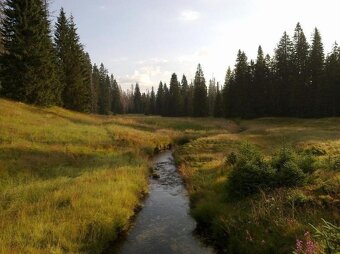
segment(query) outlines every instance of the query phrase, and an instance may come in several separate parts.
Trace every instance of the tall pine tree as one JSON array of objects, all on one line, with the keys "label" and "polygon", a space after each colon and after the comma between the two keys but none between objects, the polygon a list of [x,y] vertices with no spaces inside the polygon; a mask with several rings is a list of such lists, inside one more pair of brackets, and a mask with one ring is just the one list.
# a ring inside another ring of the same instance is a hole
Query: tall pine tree
[{"label": "tall pine tree", "polygon": [[193,114],[196,117],[204,117],[208,115],[208,108],[207,93],[207,89],[205,80],[203,72],[200,63],[197,68],[197,69],[194,81],[194,89],[193,108],[194,111]]},{"label": "tall pine tree", "polygon": [[181,107],[180,109],[181,103],[181,96],[179,83],[177,77],[178,76],[174,73],[171,78],[170,85],[169,94],[170,92],[169,104],[171,104],[171,108],[169,108],[169,115],[172,116],[178,116],[180,115]]},{"label": "tall pine tree", "polygon": [[325,84],[324,83],[324,73],[325,61],[324,50],[320,34],[317,28],[315,28],[312,40],[312,44],[311,49],[309,60],[310,82],[308,97],[308,101],[307,101],[309,108],[307,116],[322,116],[322,107],[323,103],[322,98],[326,98],[326,92],[324,88]]},{"label": "tall pine tree", "polygon": [[5,52],[1,58],[2,65],[1,74],[2,80],[1,87],[1,94],[5,97],[33,104],[42,105],[51,105],[60,103],[60,87],[56,73],[56,61],[52,41],[50,37],[50,24],[48,18],[48,13],[46,1],[41,0],[32,0],[28,1],[16,0],[5,0],[5,6],[2,33]]}]

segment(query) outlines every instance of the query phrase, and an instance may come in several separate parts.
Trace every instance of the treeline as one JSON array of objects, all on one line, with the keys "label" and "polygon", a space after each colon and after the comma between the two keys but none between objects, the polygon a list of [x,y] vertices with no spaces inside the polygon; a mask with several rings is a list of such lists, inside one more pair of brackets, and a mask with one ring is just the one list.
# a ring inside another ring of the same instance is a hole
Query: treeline
[{"label": "treeline", "polygon": [[224,90],[224,102],[225,116],[230,117],[241,117],[248,118],[268,116],[313,117],[340,116],[340,50],[336,42],[332,51],[325,57],[324,49],[319,30],[315,29],[313,34],[311,43],[308,42],[304,33],[298,22],[292,40],[286,32],[283,35],[278,44],[273,57],[264,54],[260,45],[256,61],[248,62],[246,54],[239,50],[234,71],[228,70]]},{"label": "treeline", "polygon": [[240,50],[237,55],[235,67],[227,71],[225,83],[221,86],[213,79],[206,83],[201,66],[199,65],[194,79],[189,83],[185,75],[179,78],[176,74],[172,75],[169,85],[160,81],[157,90],[142,92],[137,83],[131,90],[123,91],[113,76],[109,74],[104,65],[92,64],[90,57],[81,43],[73,16],[68,17],[62,8],[52,32],[49,16],[48,5],[45,0],[5,0],[0,7],[1,26],[0,49],[0,96],[32,104],[47,106],[56,105],[81,112],[105,114],[122,113],[155,114],[165,116],[187,116],[202,117],[207,116],[252,118],[270,116],[315,117],[340,116],[340,49],[336,43],[332,51],[326,56],[319,31],[316,28],[309,43],[299,23],[297,24],[292,38],[285,32],[279,42],[273,56],[265,55],[260,45],[257,59],[248,61],[246,54]]},{"label": "treeline", "polygon": [[261,47],[259,45],[257,59],[249,61],[245,53],[240,50],[237,55],[235,69],[228,68],[224,85],[220,87],[212,78],[207,86],[200,64],[193,81],[189,85],[185,74],[180,83],[176,74],[172,75],[169,86],[161,82],[155,96],[154,91],[141,96],[137,86],[134,97],[135,113],[157,114],[165,116],[195,116],[234,117],[251,118],[271,116],[300,117],[317,117],[340,116],[340,47],[335,43],[332,51],[326,56],[319,31],[315,28],[311,43],[308,42],[302,28],[298,22],[292,40],[285,31],[279,42],[273,56],[265,55]]},{"label": "treeline", "polygon": [[123,109],[121,103],[121,90],[113,76],[109,74],[102,63],[99,67],[92,65],[89,54],[85,52],[80,40],[73,16],[68,17],[62,8],[53,30],[53,36],[49,18],[48,3],[44,0],[32,0],[28,1],[16,0],[6,0],[0,5],[1,25],[0,52],[1,56],[0,68],[1,74],[0,96],[32,104],[47,106],[56,105],[81,112],[107,114],[111,112],[121,113]]}]

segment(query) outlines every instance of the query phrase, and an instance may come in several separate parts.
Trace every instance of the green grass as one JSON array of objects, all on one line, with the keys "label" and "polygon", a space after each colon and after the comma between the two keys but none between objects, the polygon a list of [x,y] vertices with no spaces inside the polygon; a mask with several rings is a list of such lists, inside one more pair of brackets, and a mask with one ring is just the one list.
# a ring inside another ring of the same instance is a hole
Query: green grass
[{"label": "green grass", "polygon": [[[176,156],[181,166],[180,168],[188,187],[192,206],[191,213],[199,223],[201,230],[208,234],[210,239],[224,252],[237,253],[292,253],[294,248],[296,239],[302,236],[307,231],[311,231],[310,223],[317,225],[322,224],[321,217],[339,225],[340,218],[338,211],[340,192],[340,172],[329,169],[326,162],[330,158],[334,160],[340,157],[340,119],[303,120],[299,119],[267,118],[239,122],[241,132],[231,132],[203,137],[185,145],[176,151]],[[318,158],[318,170],[311,176],[307,185],[303,187],[291,189],[283,188],[245,198],[237,198],[230,196],[227,191],[228,176],[231,168],[224,163],[228,153],[237,152],[240,146],[244,141],[254,144],[269,157],[275,153],[281,146],[292,146],[298,149],[318,148],[324,150],[326,154]]]},{"label": "green grass", "polygon": [[42,109],[0,99],[0,253],[100,253],[107,244],[115,239],[120,231],[126,230],[137,206],[140,204],[142,195],[148,190],[149,158],[155,146],[170,143],[169,135],[151,131],[142,131],[137,128],[117,126],[113,117],[90,116],[72,112],[58,108]]},{"label": "green grass", "polygon": [[[56,107],[43,109],[0,99],[0,253],[99,253],[123,231],[128,229],[130,221],[148,189],[149,162],[155,147],[163,146],[172,142],[183,145],[176,148],[176,156],[189,191],[193,216],[221,249],[229,250],[239,253],[291,253],[296,238],[301,236],[306,230],[310,230],[309,223],[318,226],[322,217],[337,225],[340,219],[336,209],[339,201],[339,172],[332,170],[335,162],[340,155],[340,118],[311,120],[272,118],[236,122],[220,119],[164,118],[156,116],[101,116],[76,113]],[[245,141],[253,143],[269,157],[283,144],[290,144],[298,148],[316,148],[327,152],[318,158],[319,167],[306,187],[293,189],[279,189],[272,192],[235,200],[226,193],[229,169],[224,163],[226,156],[239,148],[240,144]]]}]

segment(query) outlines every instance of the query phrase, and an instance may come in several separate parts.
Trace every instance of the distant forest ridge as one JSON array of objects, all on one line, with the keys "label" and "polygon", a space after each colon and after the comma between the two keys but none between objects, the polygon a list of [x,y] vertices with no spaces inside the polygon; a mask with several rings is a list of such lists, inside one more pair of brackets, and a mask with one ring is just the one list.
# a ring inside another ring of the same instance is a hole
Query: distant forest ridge
[{"label": "distant forest ridge", "polygon": [[292,38],[285,32],[278,43],[273,56],[265,55],[260,45],[256,60],[249,61],[244,51],[239,50],[234,68],[228,68],[224,84],[219,84],[214,80],[206,81],[200,64],[193,81],[189,84],[184,74],[180,81],[176,74],[172,75],[169,85],[161,81],[157,89],[142,93],[137,83],[131,91],[123,91],[113,76],[109,74],[104,64],[92,64],[90,57],[81,43],[73,16],[68,16],[62,8],[53,29],[54,33],[51,37],[52,30],[47,3],[43,0],[6,0],[1,2],[0,70],[1,74],[0,95],[5,98],[42,106],[56,105],[80,112],[102,114],[123,114],[127,113],[150,114],[158,114],[164,116],[186,116],[203,117],[207,116],[252,118],[270,116],[309,117],[325,117],[340,116],[340,47],[335,43],[331,53],[325,54],[320,33],[316,27],[309,43],[300,24],[297,24]]}]

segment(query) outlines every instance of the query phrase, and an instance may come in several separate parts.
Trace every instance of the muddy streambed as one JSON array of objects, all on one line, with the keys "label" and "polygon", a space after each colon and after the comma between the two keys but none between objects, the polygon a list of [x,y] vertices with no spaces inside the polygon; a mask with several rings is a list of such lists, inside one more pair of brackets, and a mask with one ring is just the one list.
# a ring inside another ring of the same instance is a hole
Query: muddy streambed
[{"label": "muddy streambed", "polygon": [[146,200],[143,208],[137,216],[134,225],[128,233],[125,240],[116,248],[115,253],[126,254],[168,254],[172,253],[195,254],[206,254],[214,253],[213,249],[204,245],[199,239],[194,236],[193,232],[196,226],[194,219],[189,214],[189,199],[182,180],[177,170],[171,151],[166,151],[154,157],[154,164],[156,174],[159,178],[154,178],[150,180],[150,194]]}]

